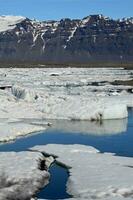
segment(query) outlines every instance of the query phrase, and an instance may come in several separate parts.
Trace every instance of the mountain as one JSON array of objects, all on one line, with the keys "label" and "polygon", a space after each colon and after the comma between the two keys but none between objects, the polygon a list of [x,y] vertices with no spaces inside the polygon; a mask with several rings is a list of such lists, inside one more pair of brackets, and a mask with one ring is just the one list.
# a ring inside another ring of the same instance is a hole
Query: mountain
[{"label": "mountain", "polygon": [[86,63],[94,61],[106,61],[112,61],[110,62],[118,61],[133,61],[133,18],[126,18],[119,20],[114,20],[109,18],[102,15],[91,15],[82,19],[83,20],[77,19],[62,19],[59,21],[43,21],[31,20],[27,18],[19,16],[0,16],[0,62],[33,62],[56,63]]}]

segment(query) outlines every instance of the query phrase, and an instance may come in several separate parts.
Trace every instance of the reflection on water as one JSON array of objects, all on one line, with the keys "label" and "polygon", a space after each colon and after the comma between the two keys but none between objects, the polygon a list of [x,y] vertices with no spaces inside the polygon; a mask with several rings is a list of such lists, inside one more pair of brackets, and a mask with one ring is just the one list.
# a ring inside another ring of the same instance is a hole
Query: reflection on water
[{"label": "reflection on water", "polygon": [[98,136],[109,135],[120,134],[118,133],[126,132],[127,128],[128,120],[127,118],[125,119],[109,120],[105,120],[101,122],[97,121],[92,122],[88,121],[72,121],[64,120],[56,121],[52,121],[52,128],[49,130],[58,132],[57,131],[66,133],[80,133],[86,135],[94,135]]}]

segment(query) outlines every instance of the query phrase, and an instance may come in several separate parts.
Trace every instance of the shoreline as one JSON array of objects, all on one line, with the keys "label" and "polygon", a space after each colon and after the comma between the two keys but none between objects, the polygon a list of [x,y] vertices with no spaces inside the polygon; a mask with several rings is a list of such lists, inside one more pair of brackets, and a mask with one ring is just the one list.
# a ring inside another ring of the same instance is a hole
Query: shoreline
[{"label": "shoreline", "polygon": [[80,63],[56,63],[34,62],[4,62],[0,62],[0,68],[122,68],[126,69],[131,70],[133,69],[133,62],[128,62],[130,63],[125,62],[119,63],[121,62],[96,62]]}]

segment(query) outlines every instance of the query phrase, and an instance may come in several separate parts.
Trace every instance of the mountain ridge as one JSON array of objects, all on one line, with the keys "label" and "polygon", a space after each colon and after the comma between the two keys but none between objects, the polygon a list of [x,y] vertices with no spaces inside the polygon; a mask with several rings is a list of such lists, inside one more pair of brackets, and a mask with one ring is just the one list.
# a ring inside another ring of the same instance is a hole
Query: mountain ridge
[{"label": "mountain ridge", "polygon": [[0,62],[33,62],[64,63],[68,62],[73,63],[85,63],[97,61],[98,62],[127,62],[125,61],[132,62],[133,60],[133,18],[126,18],[115,20],[105,16],[101,15],[90,15],[82,19],[73,19],[65,18],[58,21],[54,20],[40,21],[36,20],[32,20],[28,18],[20,16],[0,16]]}]

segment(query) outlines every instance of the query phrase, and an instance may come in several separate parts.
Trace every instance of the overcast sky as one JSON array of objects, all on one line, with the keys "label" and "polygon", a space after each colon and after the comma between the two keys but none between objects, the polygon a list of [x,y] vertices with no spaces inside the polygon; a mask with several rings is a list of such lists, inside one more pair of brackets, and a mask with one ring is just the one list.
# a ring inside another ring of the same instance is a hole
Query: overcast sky
[{"label": "overcast sky", "polygon": [[91,14],[102,14],[113,18],[117,18],[128,17],[133,16],[133,0],[0,0],[0,15],[20,15],[25,16],[30,18],[43,19],[45,20],[50,19],[59,19],[68,17],[71,18],[82,18]]}]

